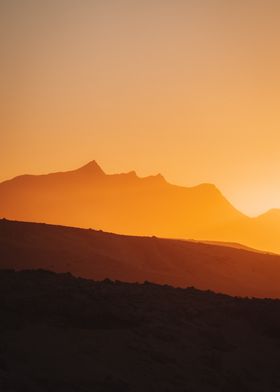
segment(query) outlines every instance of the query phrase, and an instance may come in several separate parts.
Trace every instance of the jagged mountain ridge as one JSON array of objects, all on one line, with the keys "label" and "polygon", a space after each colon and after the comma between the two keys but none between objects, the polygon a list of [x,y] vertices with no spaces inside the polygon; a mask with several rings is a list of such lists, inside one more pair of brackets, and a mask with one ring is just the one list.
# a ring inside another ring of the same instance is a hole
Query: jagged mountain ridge
[{"label": "jagged mountain ridge", "polygon": [[189,238],[215,241],[238,242],[251,247],[280,253],[280,247],[278,239],[280,234],[280,218],[250,218],[236,210],[213,184],[203,184],[189,188],[169,184],[162,175],[152,176],[141,178],[134,172],[107,175],[96,162],[92,161],[79,169],[66,172],[61,172],[44,175],[25,175],[0,183],[0,216],[12,219],[82,227],[86,228],[90,227],[119,233],[135,235],[154,235],[171,238]]}]

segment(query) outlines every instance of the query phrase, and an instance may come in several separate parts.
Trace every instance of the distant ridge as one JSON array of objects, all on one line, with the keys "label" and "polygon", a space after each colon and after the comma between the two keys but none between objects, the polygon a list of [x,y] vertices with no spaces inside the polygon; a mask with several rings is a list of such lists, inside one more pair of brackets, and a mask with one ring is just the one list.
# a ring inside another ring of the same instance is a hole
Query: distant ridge
[{"label": "distant ridge", "polygon": [[40,222],[88,228],[93,227],[111,232],[135,235],[155,235],[167,238],[179,238],[225,242],[240,243],[246,246],[265,251],[280,253],[280,210],[273,210],[257,218],[251,218],[243,214],[232,205],[213,184],[201,184],[190,188],[173,185],[167,182],[161,174],[140,178],[135,171],[118,174],[106,174],[95,160],[79,168],[65,172],[52,173],[45,175],[25,175],[0,183],[0,217],[17,220]]},{"label": "distant ridge", "polygon": [[257,219],[271,219],[280,220],[280,209],[273,208],[275,209],[270,209],[270,210],[258,216]]}]

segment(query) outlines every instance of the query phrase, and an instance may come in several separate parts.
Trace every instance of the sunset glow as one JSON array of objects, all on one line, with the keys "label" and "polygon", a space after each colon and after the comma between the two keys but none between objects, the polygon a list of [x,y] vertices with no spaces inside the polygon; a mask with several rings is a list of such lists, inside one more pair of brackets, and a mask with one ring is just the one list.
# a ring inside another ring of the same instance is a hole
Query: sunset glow
[{"label": "sunset glow", "polygon": [[0,0],[0,116],[1,120],[0,217],[0,392],[90,392],[280,392],[280,96],[280,0]]},{"label": "sunset glow", "polygon": [[280,135],[279,104],[280,100],[279,49],[280,28],[279,23],[280,2],[272,0],[252,0],[228,2],[220,0],[158,1],[96,1],[60,0],[56,1],[12,0],[0,4],[2,61],[1,66],[1,162],[0,181],[24,173],[42,173],[75,168],[95,158],[108,173],[136,170],[139,175],[162,173],[170,183],[191,186],[204,182],[214,183],[237,208],[250,215],[257,215],[271,208],[280,207],[279,153]]}]

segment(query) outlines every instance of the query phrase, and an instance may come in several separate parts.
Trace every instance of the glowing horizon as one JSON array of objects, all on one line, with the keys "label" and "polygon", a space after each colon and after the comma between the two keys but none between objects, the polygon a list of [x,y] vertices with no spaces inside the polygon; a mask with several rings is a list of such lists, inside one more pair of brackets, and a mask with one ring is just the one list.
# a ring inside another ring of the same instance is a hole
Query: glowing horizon
[{"label": "glowing horizon", "polygon": [[3,87],[0,94],[1,106],[1,160],[0,181],[25,173],[35,174],[75,169],[94,158],[107,173],[136,171],[141,177],[161,172],[168,182],[187,187],[203,183],[213,183],[237,209],[250,216],[256,216],[273,208],[280,208],[279,152],[280,138],[279,104],[280,100],[279,51],[280,28],[279,24],[280,4],[276,1],[250,0],[227,3],[221,0],[187,1],[98,1],[57,0],[45,3],[32,0],[14,0],[0,4],[2,67]]}]

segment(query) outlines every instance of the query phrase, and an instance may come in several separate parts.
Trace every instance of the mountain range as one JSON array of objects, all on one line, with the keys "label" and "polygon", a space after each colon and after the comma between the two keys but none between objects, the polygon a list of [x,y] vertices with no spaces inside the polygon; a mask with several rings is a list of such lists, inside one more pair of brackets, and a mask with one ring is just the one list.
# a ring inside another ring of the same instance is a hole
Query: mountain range
[{"label": "mountain range", "polygon": [[149,236],[153,235],[168,238],[205,240],[243,243],[247,246],[266,251],[280,253],[280,210],[272,210],[256,218],[248,217],[237,210],[222,194],[213,184],[203,184],[189,188],[173,185],[167,182],[162,175],[139,178],[135,172],[107,175],[96,162],[92,161],[77,170],[40,175],[23,175],[0,183],[0,217],[15,220],[41,222],[53,224],[99,229],[110,232],[133,235]]}]

